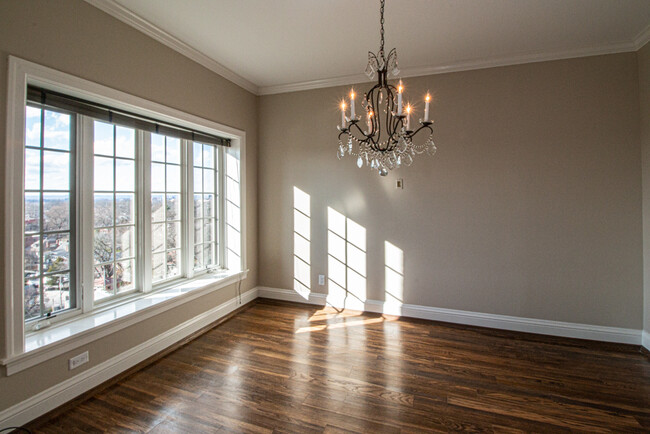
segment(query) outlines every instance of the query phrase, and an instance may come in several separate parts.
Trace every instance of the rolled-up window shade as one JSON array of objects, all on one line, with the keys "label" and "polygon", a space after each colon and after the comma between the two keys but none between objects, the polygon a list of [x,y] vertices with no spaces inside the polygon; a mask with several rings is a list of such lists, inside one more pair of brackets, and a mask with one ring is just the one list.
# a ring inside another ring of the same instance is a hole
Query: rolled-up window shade
[{"label": "rolled-up window shade", "polygon": [[202,143],[230,147],[230,139],[223,138],[189,128],[119,109],[49,90],[33,86],[27,86],[27,101],[36,105],[61,109],[67,111],[84,115],[115,124],[123,126],[177,138],[195,141]]}]

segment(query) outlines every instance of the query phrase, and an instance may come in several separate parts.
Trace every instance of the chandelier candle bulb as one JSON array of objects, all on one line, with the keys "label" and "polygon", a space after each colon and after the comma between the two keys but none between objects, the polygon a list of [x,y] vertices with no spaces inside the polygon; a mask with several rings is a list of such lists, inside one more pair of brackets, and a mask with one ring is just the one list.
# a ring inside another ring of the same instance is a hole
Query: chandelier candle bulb
[{"label": "chandelier candle bulb", "polygon": [[410,104],[407,104],[406,109],[406,114],[407,112],[406,119],[406,130],[409,131],[410,131],[410,116],[411,108]]},{"label": "chandelier candle bulb", "polygon": [[425,104],[424,121],[427,122],[429,121],[429,112],[430,98],[430,94],[427,93],[426,97],[425,98]]},{"label": "chandelier candle bulb", "polygon": [[350,119],[353,120],[355,119],[355,94],[354,90],[351,90],[350,95],[350,102],[351,112]]}]

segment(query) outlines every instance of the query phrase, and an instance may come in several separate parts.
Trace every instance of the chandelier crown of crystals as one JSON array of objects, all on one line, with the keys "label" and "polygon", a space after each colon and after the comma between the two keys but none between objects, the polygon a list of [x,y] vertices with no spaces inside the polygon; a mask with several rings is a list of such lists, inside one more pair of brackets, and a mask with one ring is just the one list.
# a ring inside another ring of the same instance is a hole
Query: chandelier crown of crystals
[{"label": "chandelier crown of crystals", "polygon": [[[401,80],[397,87],[388,83],[388,76],[397,77],[399,73],[396,48],[392,48],[386,57],[384,49],[384,12],[385,0],[380,0],[380,47],[377,53],[368,52],[368,64],[365,70],[366,75],[371,79],[377,78],[378,82],[365,94],[362,103],[367,116],[364,123],[355,111],[355,101],[356,95],[353,88],[349,95],[350,116],[347,116],[347,105],[345,100],[341,100],[341,124],[337,127],[340,132],[338,136],[339,144],[337,155],[340,160],[346,154],[357,157],[357,165],[360,169],[365,165],[377,170],[381,176],[386,176],[389,171],[404,165],[409,166],[413,161],[413,155],[425,153],[434,155],[437,149],[433,141],[432,122],[429,117],[430,94],[425,95],[425,105],[424,118],[419,120],[419,124],[414,131],[411,125],[412,106],[408,103],[404,107],[403,100],[404,87]],[[429,132],[428,138],[419,144],[412,141],[419,132]],[[343,143],[346,138],[348,143]]]}]

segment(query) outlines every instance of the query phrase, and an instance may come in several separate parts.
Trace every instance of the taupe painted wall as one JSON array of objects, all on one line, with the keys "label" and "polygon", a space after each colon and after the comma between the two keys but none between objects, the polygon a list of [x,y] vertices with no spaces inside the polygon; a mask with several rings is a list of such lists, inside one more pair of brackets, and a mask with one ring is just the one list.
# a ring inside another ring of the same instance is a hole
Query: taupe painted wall
[{"label": "taupe painted wall", "polygon": [[644,281],[644,331],[650,334],[650,43],[647,43],[642,49],[637,52],[639,76],[640,123],[641,125],[640,132],[642,152],[643,180],[643,209]]},{"label": "taupe painted wall", "polygon": [[[406,79],[408,99],[417,103],[429,88],[434,96],[432,115],[436,122],[437,156],[417,158],[412,167],[397,170],[384,179],[366,168],[359,170],[349,156],[342,161],[336,160],[336,125],[340,120],[337,102],[350,88],[340,87],[260,97],[259,237],[260,285],[293,289],[293,189],[294,185],[311,196],[311,291],[326,292],[326,287],[316,285],[318,273],[327,274],[327,207],[332,207],[364,227],[367,232],[367,286],[369,299],[384,300],[384,240],[404,250],[404,303],[514,316],[641,329],[643,296],[641,182],[639,134],[638,72],[635,52],[446,74]],[[404,178],[405,190],[395,189],[395,178]],[[362,93],[371,84],[365,83],[354,87]]]},{"label": "taupe painted wall", "polygon": [[[248,213],[247,236],[248,265],[251,271],[248,278],[242,285],[242,292],[257,285],[257,103],[257,97],[81,0],[2,0],[0,7],[0,162],[5,160],[7,61],[8,55],[13,55],[199,116],[244,130],[247,134],[247,209]],[[88,349],[90,353],[90,363],[73,372],[75,375],[234,297],[236,287],[232,286],[201,298],[77,350],[10,377],[0,376],[0,411],[71,376],[67,368],[67,358]],[[4,179],[4,166],[0,163],[0,179]],[[4,203],[4,187],[0,191],[0,203]],[[4,227],[4,211],[0,216],[0,227]],[[0,257],[0,268],[4,265],[4,251]]]}]

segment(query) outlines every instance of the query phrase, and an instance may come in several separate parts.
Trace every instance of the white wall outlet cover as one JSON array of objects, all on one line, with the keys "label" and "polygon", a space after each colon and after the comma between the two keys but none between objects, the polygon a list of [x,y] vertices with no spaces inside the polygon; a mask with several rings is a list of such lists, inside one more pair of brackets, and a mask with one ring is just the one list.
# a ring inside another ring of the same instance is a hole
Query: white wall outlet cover
[{"label": "white wall outlet cover", "polygon": [[321,286],[325,285],[325,275],[320,274],[318,277],[318,284]]},{"label": "white wall outlet cover", "polygon": [[89,354],[87,350],[86,352],[85,352],[74,357],[69,359],[69,370],[73,370],[86,363],[89,361]]}]

